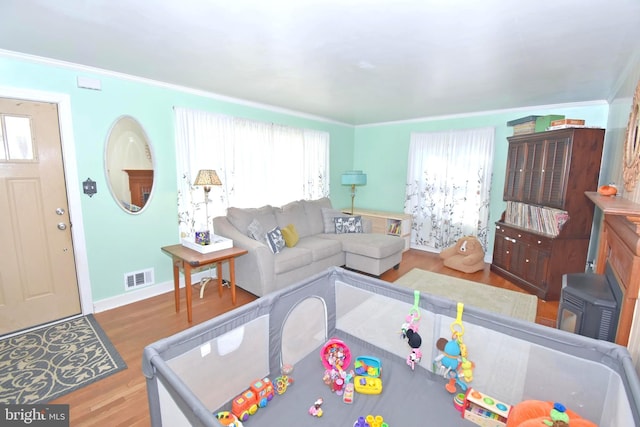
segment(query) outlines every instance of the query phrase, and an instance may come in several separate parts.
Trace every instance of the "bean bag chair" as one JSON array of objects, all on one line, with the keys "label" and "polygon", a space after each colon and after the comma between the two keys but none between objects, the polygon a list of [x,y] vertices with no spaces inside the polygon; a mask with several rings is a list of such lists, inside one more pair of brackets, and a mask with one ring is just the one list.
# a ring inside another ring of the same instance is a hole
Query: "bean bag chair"
[{"label": "bean bag chair", "polygon": [[476,272],[484,269],[484,251],[480,242],[475,236],[466,236],[461,238],[452,246],[441,251],[440,258],[444,260],[444,265],[449,268],[468,273]]}]

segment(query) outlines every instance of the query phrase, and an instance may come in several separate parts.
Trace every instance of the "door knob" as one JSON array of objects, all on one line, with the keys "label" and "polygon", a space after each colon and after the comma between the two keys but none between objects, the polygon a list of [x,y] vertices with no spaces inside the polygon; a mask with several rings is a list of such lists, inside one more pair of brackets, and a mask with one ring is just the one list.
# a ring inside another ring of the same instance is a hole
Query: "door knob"
[{"label": "door knob", "polygon": [[56,214],[60,215],[64,215],[65,211],[63,208],[57,208],[55,212],[56,212]]},{"label": "door knob", "polygon": [[60,230],[65,230],[67,227],[65,223],[60,222],[60,223],[57,224],[57,228]]}]

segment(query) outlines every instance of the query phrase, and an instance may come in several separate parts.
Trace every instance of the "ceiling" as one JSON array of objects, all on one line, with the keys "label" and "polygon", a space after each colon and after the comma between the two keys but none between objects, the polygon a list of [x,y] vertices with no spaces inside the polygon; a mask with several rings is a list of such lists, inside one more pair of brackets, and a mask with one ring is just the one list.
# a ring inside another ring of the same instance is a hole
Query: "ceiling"
[{"label": "ceiling", "polygon": [[484,0],[151,0],[1,0],[0,5],[0,49],[55,59],[168,83],[356,125],[543,105],[609,100],[618,88],[620,76],[640,49],[640,0],[542,0],[536,1]]}]

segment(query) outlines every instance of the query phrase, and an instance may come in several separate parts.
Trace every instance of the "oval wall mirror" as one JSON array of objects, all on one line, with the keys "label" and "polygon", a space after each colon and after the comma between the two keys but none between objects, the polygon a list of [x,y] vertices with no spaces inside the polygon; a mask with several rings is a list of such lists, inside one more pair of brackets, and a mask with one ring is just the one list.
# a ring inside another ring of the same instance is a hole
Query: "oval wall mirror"
[{"label": "oval wall mirror", "polygon": [[633,191],[640,176],[640,82],[638,82],[634,95],[626,132],[624,152],[623,171],[623,175],[626,191]]},{"label": "oval wall mirror", "polygon": [[141,212],[148,204],[152,193],[154,178],[154,161],[150,144],[147,136],[143,128],[135,118],[126,115],[118,118],[110,128],[105,147],[105,167],[107,182],[111,193],[119,206],[127,213],[136,214]]}]

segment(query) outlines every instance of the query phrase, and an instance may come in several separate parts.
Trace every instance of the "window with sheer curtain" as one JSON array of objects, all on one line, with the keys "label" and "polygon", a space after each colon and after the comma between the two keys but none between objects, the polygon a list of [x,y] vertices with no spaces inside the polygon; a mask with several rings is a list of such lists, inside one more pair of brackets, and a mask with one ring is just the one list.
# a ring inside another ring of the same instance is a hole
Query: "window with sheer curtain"
[{"label": "window with sheer curtain", "polygon": [[405,212],[413,215],[413,224],[411,244],[415,248],[434,252],[438,252],[454,244],[460,237],[471,235],[478,237],[487,253],[487,240],[494,145],[494,127],[477,129],[411,134],[406,191]]},{"label": "window with sheer curtain", "polygon": [[203,189],[192,185],[199,169],[215,169],[223,185],[212,187],[208,209],[210,226],[212,217],[225,214],[227,207],[258,207],[268,204],[279,206],[294,200],[322,198],[329,195],[329,132],[298,128],[176,107],[176,156],[178,176],[178,210],[181,236],[192,235],[195,229],[207,223]]}]

